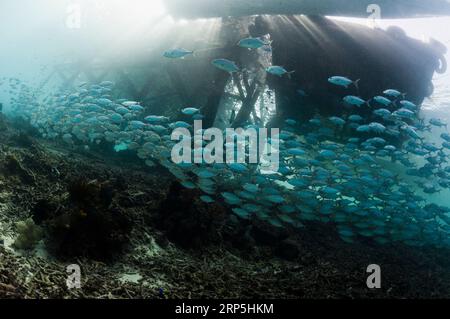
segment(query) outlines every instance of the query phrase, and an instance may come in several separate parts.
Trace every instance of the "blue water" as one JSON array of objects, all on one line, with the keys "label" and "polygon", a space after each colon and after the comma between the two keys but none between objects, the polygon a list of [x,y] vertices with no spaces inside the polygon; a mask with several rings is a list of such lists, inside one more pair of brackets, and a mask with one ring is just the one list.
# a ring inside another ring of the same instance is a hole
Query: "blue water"
[{"label": "blue water", "polygon": [[[354,195],[355,184],[365,187],[361,181],[365,174],[356,171],[367,166],[369,179],[366,183],[371,184],[378,171],[369,165],[370,160],[358,158],[362,153],[355,152],[360,164],[354,164],[353,159],[347,160],[356,166],[352,174],[352,182],[342,186],[347,178],[346,174],[328,176],[327,168],[332,172],[334,163],[332,158],[325,159],[324,163],[312,164],[309,168],[317,180],[310,179],[317,184],[306,184],[306,197],[299,200],[294,193],[280,186],[265,175],[256,173],[254,175],[237,172],[235,167],[214,167],[212,176],[204,177],[204,174],[210,174],[209,168],[200,170],[188,167],[181,168],[170,162],[170,148],[169,125],[159,126],[161,138],[156,138],[149,146],[143,134],[150,133],[152,139],[155,139],[154,126],[142,122],[134,124],[145,127],[144,133],[140,132],[141,127],[134,127],[133,120],[143,120],[139,111],[117,125],[110,123],[112,116],[117,115],[117,106],[124,102],[128,97],[122,95],[123,101],[112,97],[105,105],[100,106],[100,97],[111,92],[109,85],[102,85],[99,91],[91,87],[83,93],[67,88],[69,92],[57,91],[49,84],[39,95],[51,95],[52,99],[36,107],[30,107],[31,100],[22,101],[22,105],[15,110],[17,115],[25,110],[30,111],[27,118],[41,133],[42,137],[51,138],[62,137],[67,144],[72,145],[81,141],[85,144],[90,139],[93,144],[106,136],[107,141],[116,144],[115,151],[122,151],[133,145],[142,159],[156,159],[189,188],[197,186],[193,182],[200,184],[207,178],[207,184],[200,185],[200,188],[220,201],[223,196],[236,215],[247,219],[251,214],[247,211],[243,210],[240,203],[253,205],[260,202],[267,207],[254,209],[261,219],[267,220],[276,226],[282,226],[284,222],[294,224],[304,217],[294,216],[294,220],[288,215],[296,211],[299,204],[298,213],[306,215],[305,220],[334,221],[343,226],[341,233],[346,240],[353,238],[354,230],[349,228],[361,222],[363,228],[374,228],[377,221],[384,232],[384,222],[390,223],[395,215],[389,209],[400,209],[396,196],[392,198],[393,205],[387,205],[383,197],[391,195],[390,191],[395,192],[395,188],[387,189],[388,194],[380,193],[379,198],[371,199],[369,206],[363,206],[370,198],[364,194],[364,200],[360,199],[361,194]],[[2,81],[6,82],[9,77],[20,79],[13,92],[4,87],[0,98],[7,101],[23,83],[31,87],[37,87],[45,78],[54,64],[76,61],[76,58],[85,57],[95,52],[95,57],[119,57],[123,54],[140,56],[148,54],[162,59],[160,49],[167,43],[173,45],[169,38],[164,40],[164,26],[174,24],[183,25],[185,21],[175,21],[163,16],[160,21],[165,22],[152,26],[135,19],[122,21],[117,25],[99,21],[98,28],[75,30],[64,28],[59,29],[54,33],[49,33],[53,20],[38,15],[33,22],[21,26],[14,35],[5,35],[5,47],[0,56],[0,66],[5,71]],[[450,19],[378,20],[378,27],[385,28],[393,24],[404,29],[408,35],[418,38],[432,37],[450,47],[450,36],[445,33],[446,25],[450,24]],[[450,123],[450,97],[448,91],[450,87],[450,74],[447,70],[446,74],[436,75],[434,80],[435,90],[432,96],[424,102],[420,116],[427,118],[439,118]],[[392,239],[396,240],[397,236],[407,240],[410,234],[421,235],[423,229],[418,229],[417,224],[421,224],[410,215],[408,209],[419,215],[416,203],[411,199],[409,208],[402,212],[395,222]],[[208,27],[207,35],[191,46],[215,46],[210,41],[216,31],[217,20],[199,20],[186,26],[197,29],[192,33],[197,34],[203,27]],[[301,169],[303,164],[293,163],[292,157],[285,156],[286,172],[277,177],[285,182],[293,175],[309,181],[309,177]],[[423,194],[419,188],[412,186],[414,192],[426,197],[427,201],[449,206],[450,191],[446,189],[432,195]],[[432,243],[442,240],[435,237],[440,227],[435,220],[430,222],[424,231]],[[240,186],[253,183],[267,185],[263,192],[248,193],[240,191]],[[82,108],[93,102],[96,111],[80,111],[82,124],[74,121],[74,109]],[[349,214],[344,216],[341,210],[348,198],[358,198],[357,205],[349,205]],[[322,145],[309,148],[310,161],[319,156]],[[381,184],[392,178],[383,176],[378,178],[373,187],[378,193]],[[438,142],[441,129],[434,129],[432,134],[425,138]],[[304,205],[311,193],[314,189],[313,195],[310,213]],[[353,209],[359,209],[359,214],[355,220],[347,220]],[[337,147],[341,155],[352,151],[344,148],[343,144]],[[340,194],[339,190],[333,187],[349,188],[349,194]],[[326,118],[323,118],[324,127],[334,135]],[[109,126],[105,129],[97,118],[103,117]],[[415,185],[410,177],[401,175],[408,184]],[[359,23],[367,23],[367,20],[345,19]],[[0,24],[13,24],[12,19],[8,18]],[[101,137],[97,138],[98,131],[85,132],[93,128],[100,131]],[[247,196],[240,199],[230,191]],[[295,139],[305,138],[296,131]],[[35,12],[27,8],[29,16],[34,16]],[[406,222],[411,228],[401,229]],[[89,95],[90,101],[86,104],[85,95]],[[65,6],[53,8],[58,12]],[[400,201],[408,201],[405,197],[400,196]],[[186,38],[188,38],[191,30],[186,30]],[[291,125],[293,130],[299,129],[296,125]],[[218,191],[226,190],[229,192],[216,192],[216,182]],[[448,235],[447,230],[438,233]],[[390,233],[386,233],[386,237],[390,239]],[[373,191],[370,185],[367,191]],[[233,185],[237,181],[239,186]]]}]

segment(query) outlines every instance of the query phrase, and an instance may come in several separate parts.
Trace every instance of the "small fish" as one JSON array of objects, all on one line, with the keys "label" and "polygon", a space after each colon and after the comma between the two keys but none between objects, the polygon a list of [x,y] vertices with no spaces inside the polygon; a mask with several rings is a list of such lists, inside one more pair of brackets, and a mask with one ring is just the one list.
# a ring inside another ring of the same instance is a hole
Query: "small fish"
[{"label": "small fish", "polygon": [[286,119],[285,122],[287,125],[294,126],[297,124],[297,121],[296,121],[292,119]]},{"label": "small fish", "polygon": [[121,103],[122,105],[126,107],[130,107],[134,105],[138,105],[139,103],[140,102],[132,101],[125,101]]},{"label": "small fish", "polygon": [[299,148],[292,148],[287,151],[288,154],[294,156],[300,156],[306,154],[305,151]]},{"label": "small fish", "polygon": [[111,121],[115,122],[116,123],[121,123],[123,120],[123,116],[117,113],[113,113],[110,117]]},{"label": "small fish", "polygon": [[144,111],[144,107],[143,107],[140,105],[137,104],[135,105],[130,106],[130,109],[135,112],[140,112]]},{"label": "small fish", "polygon": [[400,100],[400,104],[403,105],[401,106],[412,111],[416,111],[417,109],[417,105],[411,102],[406,100],[402,100],[401,102]]},{"label": "small fish", "polygon": [[147,124],[144,123],[140,121],[132,121],[131,120],[130,125],[133,129],[140,129],[144,128]]},{"label": "small fish", "polygon": [[424,149],[430,152],[436,152],[440,150],[441,149],[437,147],[433,144],[429,143],[424,143],[422,146]]},{"label": "small fish", "polygon": [[322,150],[319,152],[319,156],[323,158],[329,159],[333,159],[337,157],[336,153],[330,150]]},{"label": "small fish", "polygon": [[290,79],[291,75],[296,71],[287,71],[284,67],[278,66],[271,66],[267,68],[266,67],[266,72],[271,74],[274,75],[281,77],[286,74]]},{"label": "small fish", "polygon": [[272,203],[276,204],[280,204],[284,202],[285,200],[282,196],[278,195],[268,195],[270,196],[266,196],[265,199]]},{"label": "small fish", "polygon": [[387,117],[391,115],[391,112],[389,110],[382,108],[376,110],[375,111],[374,109],[373,114],[383,118]]},{"label": "small fish", "polygon": [[404,131],[411,137],[415,139],[422,139],[418,134],[414,128],[408,125],[404,125],[400,128]]},{"label": "small fish", "polygon": [[264,42],[262,39],[258,38],[254,38],[250,37],[241,40],[238,42],[238,46],[245,48],[252,49],[256,49],[260,48],[264,46],[268,46],[272,43],[270,42]]},{"label": "small fish", "polygon": [[344,97],[343,101],[347,103],[347,104],[355,106],[360,107],[365,104],[366,104],[366,101],[356,96],[349,95],[349,96]]},{"label": "small fish", "polygon": [[114,87],[115,83],[111,81],[102,81],[99,85],[104,88],[104,91],[106,91],[110,92],[112,87]]},{"label": "small fish", "polygon": [[361,125],[356,129],[358,133],[359,132],[369,132],[370,130],[370,129],[369,125]]},{"label": "small fish", "polygon": [[214,203],[214,199],[207,195],[203,195],[201,196],[200,197],[201,201],[202,201],[209,204],[212,203]]},{"label": "small fish", "polygon": [[346,122],[346,121],[339,117],[333,116],[334,117],[330,117],[329,120],[334,124],[339,126],[343,126]]},{"label": "small fish", "polygon": [[446,123],[439,119],[433,118],[429,120],[429,123],[434,126],[439,127],[446,127],[447,129],[447,123]]},{"label": "small fish", "polygon": [[308,97],[308,95],[305,91],[301,89],[297,89],[297,93],[301,96],[304,97]]},{"label": "small fish", "polygon": [[148,122],[152,124],[156,124],[168,122],[169,120],[169,118],[162,116],[151,115],[144,118]]},{"label": "small fish", "polygon": [[216,59],[212,61],[212,65],[222,70],[230,73],[239,72],[240,70],[236,64],[235,63],[235,62],[225,59]]},{"label": "small fish", "polygon": [[358,90],[358,84],[360,80],[360,79],[353,81],[345,77],[341,76],[333,76],[328,79],[328,82],[335,85],[340,86],[347,88],[352,85],[354,85]]},{"label": "small fish", "polygon": [[386,107],[391,105],[392,103],[392,101],[382,96],[375,96],[373,99],[373,100],[382,105]]},{"label": "small fish", "polygon": [[194,115],[200,112],[200,110],[196,108],[190,107],[188,108],[184,108],[182,111],[183,114],[192,116],[193,115]]},{"label": "small fish", "polygon": [[240,163],[232,163],[228,164],[228,166],[231,170],[240,173],[247,172],[248,170],[248,169],[244,164]]},{"label": "small fish", "polygon": [[440,136],[441,138],[447,142],[450,142],[450,134],[448,133],[442,133]]},{"label": "small fish", "polygon": [[254,184],[250,184],[248,183],[244,185],[243,188],[247,191],[251,193],[255,193],[259,191],[259,186]]},{"label": "small fish", "polygon": [[390,151],[396,151],[396,147],[392,145],[386,145],[384,148],[385,150]]},{"label": "small fish", "polygon": [[193,120],[202,120],[204,119],[204,115],[197,113],[198,114],[194,114],[192,117]]},{"label": "small fish", "polygon": [[443,148],[449,149],[450,151],[450,142],[445,141],[445,142],[442,143]]},{"label": "small fish", "polygon": [[391,114],[397,117],[404,118],[412,119],[415,115],[415,113],[414,112],[410,110],[405,108],[402,108]]},{"label": "small fish", "polygon": [[130,112],[131,111],[127,108],[123,106],[120,106],[116,108],[115,111],[120,114],[123,115],[124,115]]},{"label": "small fish", "polygon": [[164,52],[163,56],[167,58],[174,59],[183,59],[187,56],[195,54],[194,53],[194,51],[187,50],[182,48],[176,48],[178,49],[169,50]]},{"label": "small fish", "polygon": [[363,120],[363,118],[361,116],[357,115],[350,115],[348,118],[349,121],[354,122],[359,122]]},{"label": "small fish", "polygon": [[183,121],[176,121],[178,122],[171,123],[169,126],[171,129],[182,128],[190,128],[191,126],[191,125]]},{"label": "small fish", "polygon": [[406,95],[394,89],[389,89],[387,90],[386,90],[382,93],[389,97],[396,98],[398,98],[402,96],[403,97]]}]

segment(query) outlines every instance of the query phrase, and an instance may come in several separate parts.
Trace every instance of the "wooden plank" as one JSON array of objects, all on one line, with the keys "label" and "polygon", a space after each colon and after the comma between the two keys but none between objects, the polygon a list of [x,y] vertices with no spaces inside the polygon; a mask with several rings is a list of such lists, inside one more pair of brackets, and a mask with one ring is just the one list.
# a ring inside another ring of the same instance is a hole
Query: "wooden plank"
[{"label": "wooden plank", "polygon": [[450,4],[445,0],[331,0],[248,0],[244,1],[240,0],[166,0],[166,4],[169,12],[173,15],[182,17],[193,18],[221,17],[230,16],[238,17],[244,16],[270,14],[279,15],[322,15],[366,18],[373,12],[368,13],[368,5],[375,4],[381,8],[381,18],[408,18],[432,16],[450,16]]}]

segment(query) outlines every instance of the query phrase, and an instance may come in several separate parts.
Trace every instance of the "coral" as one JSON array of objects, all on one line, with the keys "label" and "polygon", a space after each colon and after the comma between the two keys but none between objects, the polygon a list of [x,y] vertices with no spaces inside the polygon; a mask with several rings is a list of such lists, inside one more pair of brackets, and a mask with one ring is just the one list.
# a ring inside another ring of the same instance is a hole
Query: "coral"
[{"label": "coral", "polygon": [[16,176],[20,178],[20,180],[24,182],[24,183],[31,184],[35,182],[35,178],[34,177],[28,170],[24,168],[18,157],[12,154],[10,154],[6,156],[5,161],[3,168],[5,172],[5,175],[10,176]]},{"label": "coral", "polygon": [[24,250],[28,250],[33,249],[36,245],[43,237],[43,230],[40,226],[36,225],[31,218],[24,221],[20,221],[16,223],[16,227],[19,234],[14,243],[13,246],[18,249]]}]

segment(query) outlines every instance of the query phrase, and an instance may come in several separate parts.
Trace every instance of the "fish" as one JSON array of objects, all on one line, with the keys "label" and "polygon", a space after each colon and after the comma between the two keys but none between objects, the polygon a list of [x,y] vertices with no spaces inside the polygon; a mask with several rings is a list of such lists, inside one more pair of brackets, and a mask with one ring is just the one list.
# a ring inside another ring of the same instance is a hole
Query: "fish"
[{"label": "fish", "polygon": [[328,79],[329,84],[330,83],[339,86],[343,87],[348,88],[352,85],[354,85],[358,90],[359,88],[358,84],[360,81],[360,79],[353,81],[345,77],[341,76],[333,76]]},{"label": "fish", "polygon": [[122,101],[120,104],[125,107],[127,107],[127,108],[132,106],[140,104],[138,103],[140,102],[132,101]]},{"label": "fish", "polygon": [[350,105],[360,107],[363,105],[367,104],[367,102],[360,98],[356,96],[354,96],[350,95],[343,98],[344,102]]},{"label": "fish", "polygon": [[439,127],[443,127],[447,128],[447,123],[446,123],[439,119],[433,118],[429,120],[429,123],[434,126]]},{"label": "fish", "polygon": [[331,117],[328,119],[334,124],[338,126],[342,126],[345,125],[346,121],[343,119],[339,117],[335,116]]},{"label": "fish", "polygon": [[357,115],[353,114],[355,115],[350,115],[348,118],[349,121],[354,122],[359,122],[363,121],[363,118],[359,115]]},{"label": "fish", "polygon": [[120,114],[123,115],[124,115],[130,112],[131,111],[127,108],[123,106],[120,106],[116,108],[115,111]]},{"label": "fish", "polygon": [[393,112],[392,115],[396,117],[410,119],[416,116],[414,112],[410,110],[405,108],[401,108]]},{"label": "fish", "polygon": [[142,105],[136,104],[135,105],[131,105],[130,108],[131,111],[138,112],[142,112],[144,111],[144,107],[140,106]]},{"label": "fish", "polygon": [[239,67],[235,64],[235,62],[225,59],[216,59],[211,62],[215,67],[216,67],[221,70],[231,73],[239,72],[240,71]]},{"label": "fish", "polygon": [[383,90],[383,95],[384,94],[389,97],[394,98],[406,97],[404,96],[407,94],[404,94],[398,91],[399,90],[392,89],[388,89],[384,91]]},{"label": "fish", "polygon": [[291,126],[295,126],[297,123],[297,121],[292,119],[287,119],[286,118],[285,123]]},{"label": "fish", "polygon": [[306,153],[305,151],[299,148],[294,148],[287,150],[287,153],[290,155],[294,156],[298,156],[305,155]]},{"label": "fish", "polygon": [[440,137],[447,142],[450,142],[450,134],[446,132],[442,133],[441,133]]},{"label": "fish", "polygon": [[266,72],[270,74],[275,75],[279,77],[283,77],[281,76],[286,75],[290,78],[291,78],[291,74],[295,73],[295,71],[287,71],[284,67],[278,66],[271,66],[266,68]]},{"label": "fish", "polygon": [[145,116],[145,121],[146,121],[152,124],[158,124],[165,123],[169,121],[169,118],[168,118],[164,116],[150,115],[146,117]]},{"label": "fish", "polygon": [[382,96],[375,96],[373,99],[373,101],[377,102],[377,103],[382,105],[386,107],[390,106],[392,103],[392,101]]},{"label": "fish", "polygon": [[194,53],[194,51],[189,50],[182,48],[177,48],[175,49],[169,50],[164,52],[163,55],[164,57],[172,59],[183,59],[187,56],[193,55]]},{"label": "fish", "polygon": [[271,44],[271,42],[266,42],[264,41],[260,38],[254,38],[250,37],[248,38],[242,39],[238,42],[238,46],[245,48],[252,49],[256,49],[260,48],[264,46],[270,46]]},{"label": "fish", "polygon": [[404,125],[400,128],[404,131],[411,137],[415,139],[417,139],[421,140],[423,138],[416,132],[415,128],[412,127],[408,125]]},{"label": "fish", "polygon": [[[127,151],[137,156],[151,171],[156,165],[164,167],[184,188],[195,189],[196,205],[212,205],[217,202],[238,218],[249,220],[257,219],[278,227],[296,227],[305,221],[324,222],[334,226],[344,242],[353,243],[367,236],[377,243],[400,242],[407,245],[421,243],[438,247],[450,247],[450,241],[444,242],[450,233],[450,208],[433,206],[424,194],[434,194],[450,186],[450,133],[440,131],[445,123],[439,120],[425,124],[419,117],[419,107],[408,104],[400,92],[383,91],[386,101],[376,102],[375,97],[369,99],[372,108],[358,114],[358,108],[348,108],[349,104],[357,107],[365,101],[353,94],[337,100],[342,109],[342,114],[316,115],[307,121],[284,117],[279,132],[267,140],[274,145],[278,141],[279,170],[266,171],[265,163],[221,163],[207,164],[201,157],[199,162],[186,161],[176,164],[171,159],[171,149],[176,143],[170,139],[172,130],[183,127],[187,132],[204,134],[205,130],[193,128],[193,120],[202,115],[199,108],[183,108],[181,113],[190,117],[185,121],[179,121],[176,106],[168,111],[176,117],[144,113],[153,107],[126,99],[117,98],[113,82],[73,88],[52,94],[42,104],[29,95],[12,101],[12,112],[21,116],[33,126],[43,138],[63,141],[69,149],[88,147],[102,142],[116,152]],[[429,141],[424,133],[427,129],[440,135],[439,142]],[[206,141],[196,141],[192,135],[182,138],[191,145],[207,145]],[[258,131],[263,125],[250,120],[242,126]],[[348,79],[345,83],[337,81],[336,86],[351,87],[353,82]],[[245,159],[250,155],[250,148],[245,147]],[[236,109],[230,106],[225,115]],[[224,141],[224,149],[231,143]],[[449,229],[443,228],[446,220]],[[417,186],[422,192],[418,195]]]},{"label": "fish", "polygon": [[302,89],[297,89],[297,93],[301,96],[304,97],[308,97],[308,94]]},{"label": "fish", "polygon": [[373,122],[368,125],[370,130],[373,132],[377,133],[381,133],[385,131],[386,129],[386,127],[380,123],[374,122]]},{"label": "fish", "polygon": [[373,114],[380,117],[385,118],[389,117],[391,114],[392,113],[388,110],[384,108],[379,108],[381,109],[377,109],[373,111]]},{"label": "fish", "polygon": [[190,107],[188,108],[184,108],[182,111],[183,114],[192,116],[200,112],[200,110],[196,108]]},{"label": "fish", "polygon": [[371,128],[370,129],[369,125],[361,125],[359,126],[358,126],[356,130],[358,131],[356,132],[370,132]]},{"label": "fish", "polygon": [[417,110],[417,105],[412,102],[411,102],[407,100],[403,100],[399,102],[402,107],[407,109],[413,111]]},{"label": "fish", "polygon": [[183,121],[176,121],[178,122],[174,122],[170,124],[169,123],[169,127],[172,129],[181,128],[189,128],[192,126],[188,123]]}]

